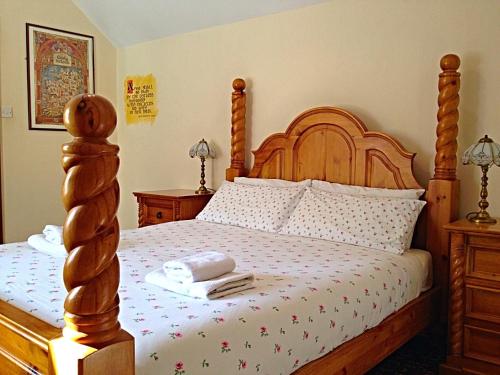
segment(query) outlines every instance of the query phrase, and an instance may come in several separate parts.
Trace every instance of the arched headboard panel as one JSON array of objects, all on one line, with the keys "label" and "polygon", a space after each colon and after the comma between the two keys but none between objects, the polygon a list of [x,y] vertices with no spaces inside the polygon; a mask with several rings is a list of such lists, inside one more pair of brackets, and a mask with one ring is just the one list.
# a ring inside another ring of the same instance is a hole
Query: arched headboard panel
[{"label": "arched headboard panel", "polygon": [[307,111],[298,116],[289,126],[285,133],[279,133],[269,136],[254,153],[255,158],[254,165],[248,177],[275,178],[297,181],[309,178],[354,185],[391,188],[421,188],[413,175],[412,162],[415,154],[406,151],[398,141],[384,133],[368,131],[362,121],[352,114],[342,109],[330,107],[319,107]]}]

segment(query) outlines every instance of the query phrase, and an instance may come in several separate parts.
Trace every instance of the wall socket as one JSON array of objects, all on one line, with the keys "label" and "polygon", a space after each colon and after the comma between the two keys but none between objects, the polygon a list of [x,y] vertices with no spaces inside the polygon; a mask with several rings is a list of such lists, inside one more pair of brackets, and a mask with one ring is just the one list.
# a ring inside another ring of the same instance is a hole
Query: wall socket
[{"label": "wall socket", "polygon": [[4,118],[12,118],[13,116],[13,107],[11,106],[2,106],[1,109],[1,117]]}]

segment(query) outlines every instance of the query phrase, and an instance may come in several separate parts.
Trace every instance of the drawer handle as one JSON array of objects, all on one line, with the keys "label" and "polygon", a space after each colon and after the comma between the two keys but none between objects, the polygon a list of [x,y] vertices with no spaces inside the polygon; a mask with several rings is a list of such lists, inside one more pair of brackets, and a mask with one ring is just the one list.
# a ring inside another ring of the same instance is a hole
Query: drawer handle
[{"label": "drawer handle", "polygon": [[157,220],[158,219],[162,219],[163,215],[161,211],[158,211],[156,215]]}]

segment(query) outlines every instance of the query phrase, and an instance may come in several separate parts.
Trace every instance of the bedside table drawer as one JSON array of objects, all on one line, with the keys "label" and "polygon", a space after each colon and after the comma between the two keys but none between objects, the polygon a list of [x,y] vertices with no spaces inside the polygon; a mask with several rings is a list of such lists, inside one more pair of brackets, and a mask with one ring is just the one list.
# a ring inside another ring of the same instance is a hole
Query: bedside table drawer
[{"label": "bedside table drawer", "polygon": [[137,199],[138,205],[138,222],[140,227],[173,221],[193,219],[204,207],[213,195],[213,193],[205,194],[201,195],[195,194],[194,190],[178,189],[167,190],[144,192],[133,192],[134,195]]},{"label": "bedside table drawer", "polygon": [[151,224],[157,224],[175,220],[174,219],[174,212],[173,207],[164,207],[148,206],[147,211],[147,216],[146,221]]},{"label": "bedside table drawer", "polygon": [[489,330],[467,325],[464,325],[464,356],[480,360],[498,365],[500,365],[500,333],[495,331]]},{"label": "bedside table drawer", "polygon": [[472,236],[470,236],[468,246],[466,275],[486,279],[497,281],[500,281],[500,263],[499,238],[487,238]]},{"label": "bedside table drawer", "polygon": [[466,286],[466,316],[468,317],[485,320],[497,323],[500,323],[500,290],[470,286]]}]

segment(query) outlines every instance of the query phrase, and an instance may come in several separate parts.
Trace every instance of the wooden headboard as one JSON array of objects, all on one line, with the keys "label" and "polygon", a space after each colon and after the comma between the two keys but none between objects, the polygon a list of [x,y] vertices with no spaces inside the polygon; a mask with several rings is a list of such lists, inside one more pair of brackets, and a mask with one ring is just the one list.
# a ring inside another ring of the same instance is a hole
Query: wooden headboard
[{"label": "wooden headboard", "polygon": [[415,155],[405,150],[397,140],[381,132],[369,132],[360,119],[345,110],[329,107],[321,107],[308,110],[297,117],[290,125],[285,133],[274,134],[268,137],[254,153],[255,158],[254,165],[250,172],[249,177],[277,178],[295,181],[306,179],[314,179],[353,185],[393,188],[421,188],[413,175],[412,162]]},{"label": "wooden headboard", "polygon": [[[421,188],[413,173],[413,161],[415,154],[407,151],[398,140],[384,133],[369,131],[360,119],[346,110],[330,107],[320,107],[307,110],[294,119],[285,132],[269,135],[254,152],[254,163],[249,173],[245,168],[245,121],[246,97],[244,80],[239,78],[233,81],[231,143],[231,165],[226,171],[226,179],[231,181],[238,176],[266,178],[278,178],[293,181],[299,181],[308,178],[361,186],[392,188]],[[443,226],[456,218],[459,182],[456,178],[456,163],[460,75],[457,71],[461,62],[457,55],[446,55],[441,60],[441,72],[439,76],[438,118],[434,177],[424,185],[427,190],[424,198],[427,202],[425,213],[417,226],[415,237],[419,246],[427,248],[433,255],[434,281],[436,286],[441,287],[443,292],[443,315],[445,310],[448,281],[449,255],[448,246],[449,238]]]}]

